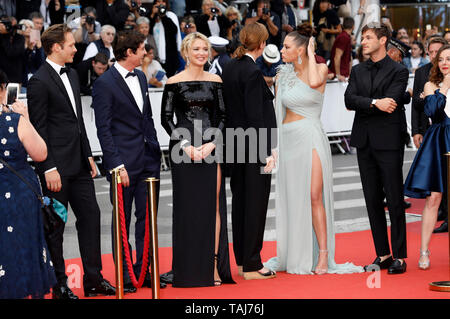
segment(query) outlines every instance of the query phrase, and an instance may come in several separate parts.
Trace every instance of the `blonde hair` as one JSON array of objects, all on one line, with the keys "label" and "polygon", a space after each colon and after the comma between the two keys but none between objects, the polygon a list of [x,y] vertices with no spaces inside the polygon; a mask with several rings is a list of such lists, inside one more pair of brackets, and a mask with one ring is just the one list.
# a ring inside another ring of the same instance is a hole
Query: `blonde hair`
[{"label": "blonde hair", "polygon": [[225,16],[228,17],[228,15],[232,13],[236,13],[238,17],[238,21],[242,21],[242,16],[240,12],[236,7],[232,6],[228,6],[225,12]]},{"label": "blonde hair", "polygon": [[210,60],[211,56],[211,45],[207,37],[201,33],[197,32],[196,32],[188,34],[184,39],[183,39],[180,52],[182,57],[185,61],[187,61],[188,53],[189,50],[194,41],[199,39],[204,41],[207,45],[208,47],[209,57]]},{"label": "blonde hair", "polygon": [[233,57],[240,58],[247,53],[258,49],[261,45],[263,43],[268,40],[269,34],[265,26],[260,23],[256,22],[247,25],[241,30],[239,36],[241,44],[235,51],[233,54]]}]

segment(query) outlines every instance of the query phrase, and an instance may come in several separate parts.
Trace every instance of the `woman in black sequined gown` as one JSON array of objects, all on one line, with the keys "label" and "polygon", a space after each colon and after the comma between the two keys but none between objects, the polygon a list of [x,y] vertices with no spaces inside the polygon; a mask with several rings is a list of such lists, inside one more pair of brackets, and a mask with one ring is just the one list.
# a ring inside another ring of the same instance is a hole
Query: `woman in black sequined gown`
[{"label": "woman in black sequined gown", "polygon": [[[186,69],[168,80],[163,95],[161,114],[161,123],[172,139],[169,146],[172,169],[173,197],[173,287],[184,287],[219,286],[223,283],[233,283],[230,271],[225,188],[218,155],[222,147],[222,137],[221,132],[225,124],[225,108],[222,95],[222,82],[219,76],[202,71],[209,57],[210,45],[207,38],[198,32],[187,36],[183,41],[181,51],[186,63]],[[177,119],[174,123],[174,113]]]}]

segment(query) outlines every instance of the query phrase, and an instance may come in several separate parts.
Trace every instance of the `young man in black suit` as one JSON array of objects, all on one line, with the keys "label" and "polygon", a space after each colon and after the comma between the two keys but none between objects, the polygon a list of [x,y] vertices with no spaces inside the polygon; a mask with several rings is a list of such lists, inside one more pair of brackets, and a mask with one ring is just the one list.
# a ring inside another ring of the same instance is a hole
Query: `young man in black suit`
[{"label": "young man in black suit", "polygon": [[[363,53],[370,56],[369,60],[358,65],[352,69],[347,89],[345,93],[345,102],[347,109],[355,111],[355,115],[351,138],[351,146],[356,147],[359,169],[377,257],[369,268],[375,265],[383,269],[388,268],[388,274],[397,274],[406,272],[406,263],[403,259],[407,257],[406,234],[406,222],[403,201],[403,181],[402,170],[404,146],[404,130],[406,123],[403,100],[408,81],[409,73],[405,67],[389,58],[386,49],[390,36],[390,32],[386,26],[371,22],[362,29],[362,41]],[[384,191],[386,195],[391,224],[392,259],[389,244],[386,219],[383,205]]]},{"label": "young man in black suit", "polygon": [[[227,112],[227,130],[240,130],[248,132],[255,132],[256,140],[234,134],[231,140],[226,133],[227,145],[227,160],[233,156],[233,160],[230,184],[233,196],[232,204],[233,247],[239,272],[246,279],[266,279],[275,277],[274,273],[263,266],[260,255],[263,243],[263,239],[271,182],[271,172],[274,167],[276,154],[271,150],[275,147],[272,143],[271,131],[276,128],[276,122],[273,101],[273,95],[268,87],[260,70],[255,61],[263,52],[268,33],[264,26],[259,23],[255,23],[246,26],[242,29],[240,37],[243,45],[238,48],[239,53],[237,58],[231,60],[223,69],[222,77],[224,85],[224,95]],[[239,161],[240,154],[245,154],[245,161]],[[243,148],[238,147],[241,142],[246,143]],[[261,144],[262,139],[265,143]]]},{"label": "young man in black suit", "polygon": [[[65,67],[65,63],[71,63],[76,52],[75,41],[70,29],[66,25],[61,24],[52,26],[45,31],[42,37],[42,44],[47,57],[46,61],[30,80],[27,93],[30,120],[40,135],[46,142],[48,149],[48,156],[45,161],[36,164],[37,173],[39,174],[44,194],[61,202],[67,207],[69,202],[77,219],[76,223],[81,257],[84,271],[83,283],[85,296],[93,296],[98,294],[109,295],[115,295],[115,289],[103,277],[101,273],[102,267],[100,241],[100,210],[97,203],[93,179],[97,174],[83,120],[78,76],[75,70]],[[77,299],[68,286],[63,255],[63,227],[57,235],[49,244],[50,253],[54,265],[58,283],[53,289],[53,298],[60,299]]]},{"label": "young man in black suit", "polygon": [[[424,114],[424,100],[422,95],[425,83],[428,81],[430,72],[433,65],[431,62],[416,70],[414,80],[412,104],[411,114],[412,134],[414,143],[417,148],[419,148],[427,129],[430,125],[428,117]],[[447,197],[444,191],[442,200],[439,209],[438,220],[445,220],[442,224],[434,230],[435,233],[446,232],[448,231],[448,218]],[[428,54],[431,61],[436,57],[438,50],[448,42],[443,38],[436,36],[430,38],[428,41]]]}]

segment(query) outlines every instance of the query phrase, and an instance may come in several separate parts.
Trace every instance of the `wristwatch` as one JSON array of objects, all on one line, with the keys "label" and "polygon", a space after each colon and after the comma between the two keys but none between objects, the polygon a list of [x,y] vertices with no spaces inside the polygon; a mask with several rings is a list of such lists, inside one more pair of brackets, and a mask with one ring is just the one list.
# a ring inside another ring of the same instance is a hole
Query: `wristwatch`
[{"label": "wristwatch", "polygon": [[373,99],[371,104],[371,108],[373,106],[376,106],[377,99]]}]

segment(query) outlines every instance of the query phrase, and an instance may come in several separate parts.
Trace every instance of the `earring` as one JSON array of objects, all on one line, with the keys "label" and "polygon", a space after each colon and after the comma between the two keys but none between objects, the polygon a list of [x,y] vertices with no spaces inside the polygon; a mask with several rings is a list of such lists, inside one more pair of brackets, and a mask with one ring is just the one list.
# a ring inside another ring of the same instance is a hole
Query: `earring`
[{"label": "earring", "polygon": [[189,58],[187,56],[186,62],[186,66],[189,66],[190,62]]},{"label": "earring", "polygon": [[298,60],[297,61],[299,65],[303,63],[302,62],[301,56],[298,56]]}]

